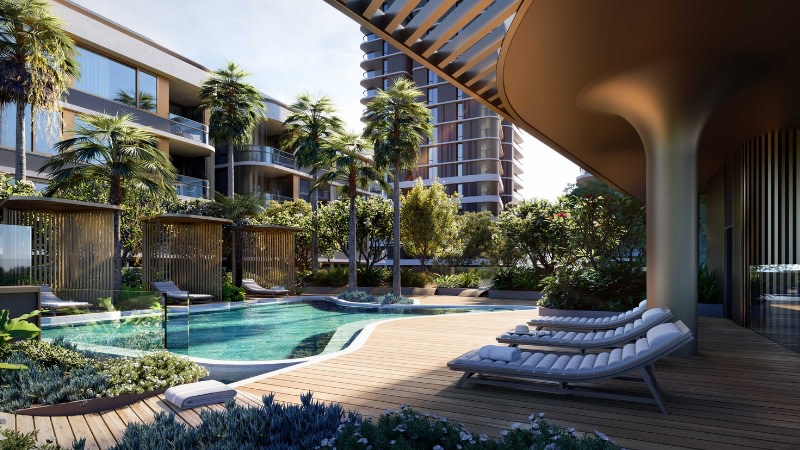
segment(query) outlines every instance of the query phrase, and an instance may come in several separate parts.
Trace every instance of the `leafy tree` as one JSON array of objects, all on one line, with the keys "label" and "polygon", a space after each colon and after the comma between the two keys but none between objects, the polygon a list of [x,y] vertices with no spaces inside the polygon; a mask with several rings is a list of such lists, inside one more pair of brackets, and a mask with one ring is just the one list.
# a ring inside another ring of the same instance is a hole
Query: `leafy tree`
[{"label": "leafy tree", "polygon": [[646,216],[644,207],[637,199],[617,192],[602,182],[592,182],[582,186],[577,186],[562,198],[565,208],[570,214],[557,217],[569,235],[567,248],[570,254],[569,261],[581,261],[595,269],[606,266],[615,261],[625,261],[634,262],[643,267],[646,253]]},{"label": "leafy tree", "polygon": [[364,137],[371,142],[375,153],[375,165],[379,168],[392,170],[393,180],[392,200],[394,208],[393,259],[393,277],[392,290],[393,294],[399,296],[401,291],[400,272],[400,189],[399,185],[401,170],[414,168],[417,164],[419,145],[426,139],[432,139],[431,114],[424,103],[418,100],[424,96],[411,80],[397,79],[388,90],[378,90],[376,95],[366,107],[364,118],[366,123]]},{"label": "leafy tree", "polygon": [[436,180],[429,188],[424,186],[421,179],[417,179],[414,186],[408,193],[401,197],[401,217],[400,228],[402,235],[403,248],[409,253],[418,258],[423,272],[427,272],[426,263],[439,255],[456,232],[456,218],[459,202],[457,196],[451,197],[447,195],[443,185]]},{"label": "leafy tree", "polygon": [[358,134],[342,133],[333,138],[330,144],[333,151],[329,157],[331,168],[317,180],[317,184],[332,184],[336,181],[341,181],[342,183],[339,189],[340,195],[345,196],[349,199],[348,245],[347,243],[349,266],[349,290],[354,292],[357,288],[357,262],[356,231],[357,227],[356,212],[356,199],[359,194],[358,189],[367,190],[371,184],[375,183],[385,190],[390,190],[389,186],[384,180],[384,173],[376,169],[364,155],[367,151],[365,143]]},{"label": "leafy tree", "polygon": [[512,205],[498,216],[496,223],[498,230],[507,242],[515,242],[517,247],[528,259],[541,276],[547,276],[552,274],[558,264],[570,264],[564,258],[567,254],[568,236],[566,230],[562,225],[563,219],[569,215],[563,211],[560,206],[545,199],[536,199],[525,201]]},{"label": "leafy tree", "polygon": [[[117,206],[123,204],[126,197],[125,187],[147,191],[159,196],[175,196],[174,184],[176,171],[168,156],[157,148],[155,136],[147,130],[133,125],[131,115],[109,116],[98,115],[79,115],[81,123],[72,130],[73,137],[59,142],[55,146],[59,153],[51,158],[40,170],[53,172],[45,195],[53,195],[92,180],[104,180],[109,184],[108,203]],[[115,291],[121,289],[122,245],[120,226],[120,211],[114,211],[114,236],[115,276],[113,287]]]},{"label": "leafy tree", "polygon": [[456,217],[456,233],[454,233],[443,254],[450,266],[455,267],[464,266],[481,257],[487,257],[493,245],[494,220],[491,212],[486,211],[482,212],[466,212]]},{"label": "leafy tree", "polygon": [[228,197],[234,199],[234,156],[235,146],[249,145],[252,141],[252,131],[265,117],[265,109],[262,96],[254,86],[242,80],[250,74],[231,61],[228,65],[212,73],[210,77],[203,82],[200,88],[199,95],[202,107],[210,112],[209,134],[216,144],[227,143],[227,171]]},{"label": "leafy tree", "polygon": [[269,202],[263,213],[261,213],[257,219],[261,224],[267,224],[296,227],[303,230],[295,234],[295,264],[298,270],[305,270],[309,269],[311,260],[311,207],[309,203],[301,199],[280,203],[273,200]]},{"label": "leafy tree", "polygon": [[25,147],[25,105],[32,105],[32,117],[36,116],[36,111],[59,111],[61,101],[71,82],[78,74],[78,65],[74,57],[75,51],[73,42],[63,29],[61,21],[50,12],[48,2],[41,0],[0,0],[0,109],[8,104],[16,104],[16,153],[15,180],[25,180],[27,167]]},{"label": "leafy tree", "polygon": [[282,147],[295,154],[297,163],[302,167],[309,168],[312,176],[311,203],[312,214],[314,219],[311,235],[311,265],[313,271],[318,269],[318,235],[316,225],[318,201],[317,180],[319,170],[327,168],[329,164],[325,157],[330,153],[330,138],[343,131],[343,121],[335,115],[336,111],[329,98],[324,96],[319,99],[314,99],[308,93],[299,95],[290,108],[294,113],[290,114],[284,123],[284,130],[282,138]]}]

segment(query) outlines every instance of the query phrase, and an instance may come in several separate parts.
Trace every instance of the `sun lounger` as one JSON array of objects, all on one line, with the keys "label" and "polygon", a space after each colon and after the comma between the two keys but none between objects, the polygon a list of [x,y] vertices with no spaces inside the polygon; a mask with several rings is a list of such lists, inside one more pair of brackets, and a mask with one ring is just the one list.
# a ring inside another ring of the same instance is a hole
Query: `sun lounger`
[{"label": "sun lounger", "polygon": [[242,287],[245,289],[247,294],[255,296],[264,296],[273,297],[279,295],[288,295],[289,291],[284,288],[279,286],[275,286],[271,288],[265,288],[259,285],[255,280],[251,279],[242,279]]},{"label": "sun lounger", "polygon": [[639,305],[631,310],[615,315],[606,317],[592,318],[572,316],[547,316],[539,317],[528,322],[528,324],[539,329],[545,328],[552,329],[567,329],[577,331],[591,331],[613,329],[634,321],[642,316],[647,309],[647,304],[645,299]]},{"label": "sun lounger", "polygon": [[85,308],[91,306],[90,303],[81,301],[65,301],[56,296],[49,285],[42,285],[40,288],[40,307],[48,309],[77,308]]},{"label": "sun lounger", "polygon": [[171,281],[163,281],[159,282],[151,282],[152,287],[158,291],[166,294],[168,299],[180,300],[199,301],[211,301],[214,297],[209,294],[194,294],[181,290]]},{"label": "sun lounger", "polygon": [[511,330],[497,337],[497,342],[517,346],[526,346],[530,345],[575,348],[583,350],[594,348],[609,348],[625,344],[643,336],[649,330],[657,325],[671,320],[673,316],[669,308],[653,308],[643,313],[641,318],[612,330],[602,330],[594,332],[563,330],[536,331],[538,330],[523,331],[526,327]]},{"label": "sun lounger", "polygon": [[[692,333],[682,322],[659,324],[647,332],[647,336],[623,347],[596,354],[566,354],[542,352],[519,352],[517,359],[511,352],[507,361],[481,357],[481,349],[471,351],[450,361],[447,366],[452,370],[465,372],[455,387],[460,387],[467,382],[562,394],[569,394],[618,400],[624,400],[655,404],[666,414],[666,409],[661,398],[661,390],[656,381],[653,371],[654,363],[693,339]],[[609,379],[638,380],[646,383],[653,398],[602,391],[585,386],[575,386],[576,383],[590,383]],[[631,371],[637,371],[642,379],[624,376]],[[513,351],[520,349],[507,347],[493,346]]]},{"label": "sun lounger", "polygon": [[164,396],[166,400],[175,405],[180,409],[193,408],[210,404],[223,403],[235,397],[237,392],[225,384],[215,380],[208,380],[171,387],[165,391]]}]

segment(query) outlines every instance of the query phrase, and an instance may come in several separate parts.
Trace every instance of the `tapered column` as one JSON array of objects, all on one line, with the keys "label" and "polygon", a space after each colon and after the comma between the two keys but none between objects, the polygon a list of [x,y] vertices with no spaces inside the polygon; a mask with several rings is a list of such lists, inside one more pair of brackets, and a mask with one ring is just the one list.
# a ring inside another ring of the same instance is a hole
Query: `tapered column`
[{"label": "tapered column", "polygon": [[[671,309],[676,320],[681,320],[697,336],[697,307],[698,227],[697,148],[696,133],[684,130],[679,126],[675,126],[646,141],[647,165],[647,287],[648,307],[666,307]],[[679,350],[678,354],[689,356],[696,354],[696,340]]]}]

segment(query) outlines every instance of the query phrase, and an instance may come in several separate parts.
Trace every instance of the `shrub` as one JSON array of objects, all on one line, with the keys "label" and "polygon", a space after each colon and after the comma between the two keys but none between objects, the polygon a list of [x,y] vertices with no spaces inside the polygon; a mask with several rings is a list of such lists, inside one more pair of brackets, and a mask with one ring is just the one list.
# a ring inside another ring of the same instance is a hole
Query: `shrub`
[{"label": "shrub", "polygon": [[405,405],[398,411],[388,411],[374,421],[344,410],[340,404],[324,404],[312,401],[312,393],[301,396],[301,405],[276,403],[273,395],[265,396],[261,407],[243,407],[230,400],[223,410],[206,409],[200,412],[201,423],[193,429],[176,420],[173,414],[158,413],[153,423],[132,423],[128,425],[119,444],[111,449],[118,450],[163,447],[164,437],[169,436],[171,448],[204,448],[227,449],[262,448],[323,449],[420,449],[463,450],[484,449],[618,449],[619,447],[602,434],[579,436],[574,429],[567,429],[547,423],[541,415],[529,417],[530,425],[514,424],[500,440],[481,435],[473,435],[460,424],[453,423],[442,417],[417,412]]},{"label": "shrub", "polygon": [[0,383],[3,387],[0,391],[0,409],[11,412],[37,404],[54,404],[63,402],[80,400],[98,397],[106,390],[106,377],[92,365],[70,370],[66,372],[60,367],[42,367],[33,360],[27,357],[21,351],[10,354],[6,361],[13,364],[22,364],[27,366],[28,370],[0,370]]},{"label": "shrub", "polygon": [[698,288],[698,303],[721,303],[721,299],[719,295],[719,289],[715,274],[709,270],[707,264],[703,263],[698,267],[698,278],[697,282]]},{"label": "shrub", "polygon": [[401,295],[395,295],[391,293],[388,293],[375,300],[379,303],[383,305],[390,304],[413,304],[413,300],[410,299]]},{"label": "shrub", "polygon": [[471,270],[463,273],[448,275],[441,275],[432,281],[437,284],[438,287],[445,288],[479,288],[483,281],[476,271]]},{"label": "shrub", "polygon": [[21,352],[24,356],[33,361],[41,367],[46,368],[56,367],[65,370],[69,370],[87,366],[93,363],[90,358],[77,351],[76,345],[64,342],[63,337],[59,337],[51,343],[38,340],[34,340],[22,341],[15,343],[15,350]]},{"label": "shrub", "polygon": [[365,292],[361,291],[346,291],[338,294],[338,298],[344,300],[352,302],[367,303],[375,303],[376,299],[372,296]]},{"label": "shrub", "polygon": [[391,279],[391,270],[387,268],[373,267],[360,267],[357,271],[357,282],[359,286],[380,286]]},{"label": "shrub", "polygon": [[245,298],[245,289],[234,285],[231,272],[225,272],[222,277],[222,297],[224,302],[234,302],[243,301]]},{"label": "shrub", "polygon": [[205,369],[183,357],[164,351],[158,351],[135,358],[108,360],[104,365],[103,372],[108,378],[108,385],[107,394],[113,396],[121,394],[140,393],[196,381],[209,373]]},{"label": "shrub", "polygon": [[345,267],[336,266],[334,267],[323,268],[311,273],[312,274],[309,281],[309,285],[316,286],[324,286],[343,287],[348,285],[348,269]]},{"label": "shrub", "polygon": [[515,266],[513,267],[506,267],[498,269],[492,278],[492,284],[491,288],[497,290],[540,290],[542,286],[541,281],[536,274],[533,268],[522,266]]},{"label": "shrub", "polygon": [[122,267],[122,288],[125,289],[126,288],[130,290],[142,290],[143,286],[142,281],[142,275],[141,268],[135,267]]},{"label": "shrub", "polygon": [[423,288],[430,282],[430,278],[428,274],[423,272],[418,272],[411,269],[401,269],[401,287],[414,287]]},{"label": "shrub", "polygon": [[552,276],[544,279],[543,297],[539,301],[539,306],[571,310],[589,310],[624,311],[636,306],[646,295],[646,275],[636,263],[619,263],[595,269],[588,267],[583,268],[567,267],[559,267]]}]

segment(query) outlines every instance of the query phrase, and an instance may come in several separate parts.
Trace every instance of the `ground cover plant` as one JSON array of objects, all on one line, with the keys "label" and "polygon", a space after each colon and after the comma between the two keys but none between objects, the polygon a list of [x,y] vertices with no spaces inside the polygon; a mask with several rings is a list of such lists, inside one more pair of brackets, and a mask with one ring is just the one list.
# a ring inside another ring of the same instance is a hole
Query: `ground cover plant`
[{"label": "ground cover plant", "polygon": [[473,289],[481,287],[483,280],[477,271],[471,270],[461,273],[446,275],[440,275],[432,280],[439,288],[469,288]]},{"label": "ground cover plant", "polygon": [[361,303],[375,303],[383,305],[390,304],[413,304],[413,300],[401,295],[399,296],[389,293],[376,297],[362,291],[347,291],[339,294],[338,298],[347,301]]},{"label": "ground cover plant", "polygon": [[200,412],[201,424],[195,428],[188,427],[169,414],[159,413],[152,424],[134,423],[128,425],[121,440],[113,450],[129,450],[145,448],[160,448],[165,439],[169,440],[174,448],[213,449],[269,448],[314,449],[433,449],[437,450],[478,449],[615,449],[620,448],[601,433],[597,432],[593,435],[580,435],[573,429],[567,429],[546,422],[541,414],[529,416],[527,424],[514,424],[507,430],[503,430],[499,439],[470,433],[463,425],[451,422],[443,417],[418,412],[407,406],[401,406],[399,410],[386,412],[376,419],[365,418],[354,412],[345,411],[340,404],[325,404],[314,401],[311,392],[301,396],[299,405],[278,403],[272,395],[264,396],[260,407],[243,407],[232,401],[227,403],[224,410],[205,410]]},{"label": "ground cover plant", "polygon": [[0,370],[0,410],[12,411],[38,404],[50,404],[124,394],[146,392],[194,381],[208,374],[205,369],[179,356],[163,351],[155,352],[134,358],[120,358],[102,357],[97,354],[81,352],[73,345],[57,340],[51,343],[29,340],[14,343],[0,362],[27,366],[25,370]]}]

